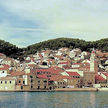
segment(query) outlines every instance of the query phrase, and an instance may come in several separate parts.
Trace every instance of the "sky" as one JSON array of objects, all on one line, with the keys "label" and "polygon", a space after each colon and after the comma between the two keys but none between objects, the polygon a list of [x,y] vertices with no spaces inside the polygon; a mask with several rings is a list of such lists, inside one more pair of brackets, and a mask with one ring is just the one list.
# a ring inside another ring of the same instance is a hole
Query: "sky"
[{"label": "sky", "polygon": [[83,39],[87,41],[93,41],[98,40],[104,38],[108,38],[108,0],[0,0],[0,39],[3,40],[10,42],[15,45],[19,47],[23,47],[46,40],[58,38],[62,37]]}]

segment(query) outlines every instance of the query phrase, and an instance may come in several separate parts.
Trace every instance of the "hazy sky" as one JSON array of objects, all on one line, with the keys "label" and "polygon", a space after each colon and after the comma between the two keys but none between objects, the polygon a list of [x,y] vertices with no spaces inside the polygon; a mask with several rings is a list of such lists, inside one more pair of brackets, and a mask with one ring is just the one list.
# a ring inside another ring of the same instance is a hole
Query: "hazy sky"
[{"label": "hazy sky", "polygon": [[29,45],[33,43],[36,43],[41,41],[60,37],[64,37],[77,38],[88,40],[97,40],[103,38],[107,38],[108,36],[108,0],[0,0],[0,39],[8,41],[20,47],[24,47]]}]

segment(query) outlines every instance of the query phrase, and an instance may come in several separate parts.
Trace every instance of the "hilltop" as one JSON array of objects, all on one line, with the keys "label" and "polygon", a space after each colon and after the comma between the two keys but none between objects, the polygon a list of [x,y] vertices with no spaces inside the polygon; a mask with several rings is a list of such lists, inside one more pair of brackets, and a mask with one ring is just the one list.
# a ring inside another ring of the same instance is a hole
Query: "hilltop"
[{"label": "hilltop", "polygon": [[90,49],[94,47],[94,48],[104,51],[108,51],[108,38],[103,39],[95,41],[87,41],[78,39],[68,38],[56,38],[58,39],[54,39],[41,42],[31,45],[26,48],[26,53],[29,54],[36,53],[36,51],[38,51],[42,49],[48,48],[49,49],[56,50],[62,47],[66,47],[71,49],[75,48],[79,48],[83,51],[90,51]]},{"label": "hilltop", "polygon": [[12,44],[8,42],[3,41],[5,40],[0,40],[0,53],[3,53],[8,56],[14,58],[19,58],[17,57],[23,58],[24,56],[28,56],[27,55],[36,53],[36,52],[41,50],[44,49],[48,48],[49,49],[56,50],[60,48],[65,47],[72,49],[75,48],[79,48],[83,51],[90,51],[91,49],[91,48],[95,47],[93,48],[108,52],[108,38],[103,39],[95,41],[87,41],[78,39],[68,38],[56,38],[58,39],[53,39],[41,42],[31,45],[26,48],[19,48],[15,45]]},{"label": "hilltop", "polygon": [[23,54],[23,49],[17,47],[17,46],[3,40],[0,40],[0,53],[2,53],[9,57],[13,58],[17,58]]}]

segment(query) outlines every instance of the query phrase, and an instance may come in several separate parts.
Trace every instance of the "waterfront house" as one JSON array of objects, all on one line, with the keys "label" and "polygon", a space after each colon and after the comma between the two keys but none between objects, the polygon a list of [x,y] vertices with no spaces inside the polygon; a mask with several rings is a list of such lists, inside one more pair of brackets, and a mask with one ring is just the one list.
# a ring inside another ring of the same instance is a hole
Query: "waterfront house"
[{"label": "waterfront house", "polygon": [[11,90],[15,90],[16,79],[12,77],[4,77],[0,78],[0,90],[3,91],[8,90],[6,91]]},{"label": "waterfront house", "polygon": [[81,81],[81,77],[79,73],[75,72],[67,72],[67,73],[70,77],[69,76],[68,81],[67,85],[68,83],[68,88],[78,88],[82,87]]}]

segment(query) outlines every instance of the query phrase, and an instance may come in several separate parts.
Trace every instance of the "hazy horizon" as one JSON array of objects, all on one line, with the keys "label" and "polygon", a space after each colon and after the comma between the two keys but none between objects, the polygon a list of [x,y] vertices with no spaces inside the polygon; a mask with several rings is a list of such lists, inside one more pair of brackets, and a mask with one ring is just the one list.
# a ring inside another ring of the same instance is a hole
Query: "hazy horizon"
[{"label": "hazy horizon", "polygon": [[15,45],[19,47],[25,47],[32,44],[51,39],[60,38],[62,37],[67,38],[77,38],[82,39],[88,41],[93,41],[108,37],[108,31],[107,33],[108,24],[108,20],[107,22],[108,16],[108,1],[104,0],[83,0],[83,3],[82,0],[44,0],[46,1],[38,0],[9,0],[5,0],[7,1],[0,0],[0,14],[1,12],[0,19],[0,39],[3,40],[10,42]]}]

